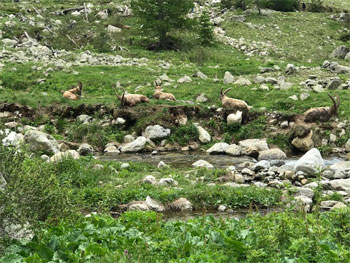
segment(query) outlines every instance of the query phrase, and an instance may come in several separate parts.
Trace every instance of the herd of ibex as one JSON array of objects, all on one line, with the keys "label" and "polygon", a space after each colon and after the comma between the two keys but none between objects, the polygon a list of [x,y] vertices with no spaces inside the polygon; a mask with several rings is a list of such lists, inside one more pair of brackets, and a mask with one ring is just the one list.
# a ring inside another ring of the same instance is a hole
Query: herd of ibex
[{"label": "herd of ibex", "polygon": [[[312,108],[308,110],[303,114],[303,118],[305,122],[327,121],[333,116],[338,114],[340,103],[340,99],[338,95],[334,97],[329,94],[327,95],[332,99],[333,105],[328,107],[318,107]],[[236,111],[238,110],[247,113],[249,110],[248,104],[242,100],[231,98],[226,95],[232,88],[225,90],[221,89],[220,94],[220,99],[224,108],[228,108]],[[116,95],[121,102],[121,106],[127,106],[132,107],[136,105],[136,104],[149,102],[149,98],[141,94],[127,94],[126,94],[125,90],[121,96]],[[78,100],[82,96],[82,92],[83,86],[81,82],[78,82],[77,86],[73,86],[70,90],[63,92],[63,97],[72,100]],[[170,93],[166,93],[162,92],[161,82],[159,83],[155,82],[155,90],[153,96],[154,99],[176,101],[176,99],[174,95]]]}]

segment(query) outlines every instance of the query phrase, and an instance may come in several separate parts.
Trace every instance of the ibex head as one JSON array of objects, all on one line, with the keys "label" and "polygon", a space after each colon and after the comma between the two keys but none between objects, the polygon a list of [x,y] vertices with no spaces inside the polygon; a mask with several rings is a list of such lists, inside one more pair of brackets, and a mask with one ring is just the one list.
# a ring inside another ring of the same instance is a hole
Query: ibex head
[{"label": "ibex head", "polygon": [[340,98],[337,94],[334,98],[331,94],[328,93],[328,95],[331,99],[333,103],[333,106],[331,108],[333,114],[336,115],[338,114],[338,112],[340,104]]},{"label": "ibex head", "polygon": [[226,94],[233,88],[226,89],[228,90],[223,91],[223,87],[220,92],[220,100],[221,100],[226,97]]}]

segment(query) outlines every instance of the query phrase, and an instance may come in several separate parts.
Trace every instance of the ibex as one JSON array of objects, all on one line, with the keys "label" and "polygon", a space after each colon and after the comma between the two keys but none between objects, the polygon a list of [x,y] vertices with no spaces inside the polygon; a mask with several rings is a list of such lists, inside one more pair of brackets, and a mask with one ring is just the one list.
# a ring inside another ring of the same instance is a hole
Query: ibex
[{"label": "ibex", "polygon": [[334,97],[331,96],[331,94],[327,94],[331,99],[333,103],[333,106],[327,107],[320,107],[312,108],[308,110],[303,114],[304,116],[304,121],[307,122],[312,122],[319,121],[323,122],[324,121],[328,121],[333,115],[337,115],[340,104],[340,99],[338,95]]},{"label": "ibex", "polygon": [[72,100],[77,100],[81,97],[82,93],[83,86],[81,82],[78,82],[77,86],[72,86],[72,88],[70,90],[66,91],[63,92],[63,97]]},{"label": "ibex", "polygon": [[129,107],[135,106],[135,105],[140,103],[149,102],[149,100],[146,96],[139,94],[125,94],[125,90],[122,95],[123,96],[119,96],[117,95],[118,98],[121,102],[121,106],[131,106]]},{"label": "ibex", "polygon": [[170,93],[166,93],[162,92],[161,83],[159,85],[155,85],[155,91],[153,95],[154,100],[155,99],[166,100],[176,101],[176,99],[174,95]]},{"label": "ibex", "polygon": [[222,106],[225,108],[230,108],[240,110],[244,112],[248,112],[249,110],[248,105],[245,101],[237,99],[230,98],[226,96],[227,92],[231,90],[231,88],[230,88],[225,91],[222,90],[224,89],[221,89],[220,98],[222,102]]}]

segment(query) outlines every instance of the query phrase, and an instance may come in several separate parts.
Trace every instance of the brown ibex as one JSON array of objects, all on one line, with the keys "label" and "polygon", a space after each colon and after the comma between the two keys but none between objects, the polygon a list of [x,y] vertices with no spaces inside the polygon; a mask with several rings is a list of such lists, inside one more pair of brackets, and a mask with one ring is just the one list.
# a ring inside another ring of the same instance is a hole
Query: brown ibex
[{"label": "brown ibex", "polygon": [[231,90],[231,88],[230,88],[225,91],[222,90],[224,89],[221,89],[220,98],[222,102],[222,106],[225,108],[229,108],[239,110],[244,112],[248,112],[249,110],[248,105],[245,101],[237,99],[229,98],[231,97],[226,96],[227,92]]},{"label": "brown ibex", "polygon": [[319,121],[323,122],[324,121],[328,121],[333,115],[337,115],[340,104],[340,99],[338,95],[334,97],[330,94],[327,95],[332,99],[333,105],[328,107],[320,107],[312,108],[308,110],[303,114],[304,116],[304,121],[307,122],[312,122]]},{"label": "brown ibex", "polygon": [[67,91],[63,91],[63,97],[72,100],[77,100],[81,97],[82,93],[83,86],[81,82],[78,82],[77,86],[72,86],[72,88],[71,89]]},{"label": "brown ibex", "polygon": [[166,100],[176,101],[176,99],[174,95],[170,93],[166,93],[162,92],[162,90],[161,83],[157,85],[157,82],[155,85],[155,91],[153,95],[154,100],[155,99]]},{"label": "brown ibex", "polygon": [[123,96],[119,96],[117,95],[118,98],[121,102],[121,106],[131,106],[129,107],[135,106],[135,105],[140,103],[149,102],[149,100],[146,96],[139,94],[125,94],[125,90],[122,95]]}]

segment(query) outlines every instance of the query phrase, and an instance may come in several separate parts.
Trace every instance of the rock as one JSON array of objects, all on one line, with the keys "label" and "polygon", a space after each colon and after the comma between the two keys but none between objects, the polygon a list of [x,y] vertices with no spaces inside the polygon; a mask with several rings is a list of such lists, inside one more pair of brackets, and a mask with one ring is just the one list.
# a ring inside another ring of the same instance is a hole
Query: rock
[{"label": "rock", "polygon": [[198,129],[199,137],[199,141],[202,143],[209,143],[211,141],[211,137],[210,135],[205,129],[198,125],[196,125],[197,131]]},{"label": "rock", "polygon": [[115,124],[118,125],[122,125],[126,123],[126,120],[122,118],[118,117],[115,121]]},{"label": "rock", "polygon": [[178,211],[191,211],[193,208],[191,202],[186,199],[187,198],[179,198],[170,204],[170,208],[173,210]]},{"label": "rock", "polygon": [[93,154],[94,150],[92,146],[86,143],[84,143],[80,145],[78,149],[79,150],[77,150],[80,155],[85,156],[91,154]]},{"label": "rock", "polygon": [[232,113],[227,116],[227,124],[231,124],[236,123],[241,124],[242,120],[242,111],[236,111],[236,113]]},{"label": "rock", "polygon": [[298,99],[297,95],[291,95],[293,96],[289,96],[288,99],[292,99],[294,101],[298,101]]},{"label": "rock", "polygon": [[318,149],[314,148],[313,148],[303,155],[296,163],[294,167],[295,172],[301,171],[307,174],[308,175],[313,176],[325,166],[324,161]]},{"label": "rock", "polygon": [[347,61],[350,61],[350,52],[348,52],[345,57],[346,62]]},{"label": "rock", "polygon": [[271,77],[267,77],[266,79],[265,77],[265,82],[269,84],[274,85],[278,84],[278,80],[275,78]]},{"label": "rock", "polygon": [[302,95],[301,93],[299,97],[301,101],[303,101],[310,97],[310,94],[308,93],[302,93]]},{"label": "rock", "polygon": [[48,162],[50,159],[50,157],[45,154],[41,155],[40,158],[44,161]]},{"label": "rock", "polygon": [[120,167],[120,169],[128,169],[130,166],[130,164],[128,163],[122,163]]},{"label": "rock", "polygon": [[127,205],[129,211],[149,211],[150,209],[148,205],[147,205],[145,201],[134,201],[136,202],[132,202]]},{"label": "rock", "polygon": [[306,213],[307,212],[311,211],[312,201],[313,200],[305,196],[296,196],[295,199],[295,203],[298,207],[303,209]]},{"label": "rock", "polygon": [[332,176],[329,176],[326,178],[331,179],[342,179],[349,178],[350,176],[350,161],[341,161],[343,162],[338,162],[330,166],[329,169],[333,171]]},{"label": "rock", "polygon": [[103,170],[104,168],[105,167],[101,164],[97,164],[93,166],[93,169],[96,170]]},{"label": "rock", "polygon": [[346,152],[350,152],[350,139],[346,142],[345,146],[345,150]]},{"label": "rock", "polygon": [[64,160],[65,159],[71,158],[76,160],[80,158],[80,154],[77,151],[73,150],[67,150],[69,151],[62,152],[58,152],[55,154],[50,158],[50,162],[59,162]]},{"label": "rock", "polygon": [[158,140],[163,139],[169,136],[171,132],[170,129],[163,128],[163,127],[159,125],[155,125],[153,126],[147,126],[145,131],[144,133],[144,137],[149,139],[152,140]]},{"label": "rock", "polygon": [[254,176],[255,174],[256,173],[252,170],[248,168],[243,168],[241,172],[243,175]]},{"label": "rock", "polygon": [[16,46],[18,42],[16,40],[8,39],[3,39],[2,42],[5,47],[12,47]]},{"label": "rock", "polygon": [[157,166],[158,170],[159,168],[170,167],[162,161],[160,161]]},{"label": "rock", "polygon": [[199,103],[204,103],[208,101],[208,99],[203,92],[202,94],[201,94],[196,98],[196,102]]},{"label": "rock", "polygon": [[215,144],[205,152],[212,154],[225,153],[227,149],[229,146],[229,144],[225,143],[217,143]]},{"label": "rock", "polygon": [[309,151],[314,145],[313,138],[312,140],[313,134],[313,132],[314,131],[310,130],[307,136],[303,137],[304,138],[297,137],[293,139],[291,144],[297,149],[300,151],[305,152]]},{"label": "rock", "polygon": [[268,145],[265,139],[248,139],[239,142],[239,145],[244,148],[256,148],[260,153],[260,151],[264,151],[269,149]]},{"label": "rock", "polygon": [[280,126],[282,129],[286,129],[289,128],[289,124],[288,121],[283,121],[280,125]]},{"label": "rock", "polygon": [[261,84],[259,87],[259,90],[268,91],[269,91],[269,86],[265,84]]},{"label": "rock", "polygon": [[228,182],[222,185],[225,186],[235,188],[246,187],[250,185],[245,184],[240,184],[233,182]]},{"label": "rock", "polygon": [[108,25],[107,30],[108,33],[118,33],[122,32],[122,29],[114,26],[112,25]]},{"label": "rock", "polygon": [[341,203],[341,202],[333,200],[325,200],[327,201],[322,201],[320,204],[320,209],[325,210],[329,210],[333,208],[333,207],[339,203]]},{"label": "rock", "polygon": [[239,145],[233,144],[232,145],[228,145],[230,146],[226,149],[225,153],[230,155],[233,156],[241,156],[242,154],[242,149]]},{"label": "rock", "polygon": [[178,85],[179,84],[188,83],[192,82],[192,80],[189,76],[185,76],[177,80]]},{"label": "rock", "polygon": [[108,146],[104,149],[104,155],[109,156],[115,156],[119,154],[121,152],[117,149],[118,148],[112,145]]},{"label": "rock", "polygon": [[[265,82],[265,78],[263,76],[259,75],[255,77],[257,78],[254,79],[254,83],[259,84],[264,83]],[[276,82],[277,84],[277,79]]]},{"label": "rock", "polygon": [[254,165],[251,169],[256,172],[263,170],[268,170],[270,168],[270,164],[269,161],[265,160],[261,160],[263,161],[260,161]]},{"label": "rock", "polygon": [[164,206],[157,201],[148,196],[147,195],[145,203],[151,210],[158,212],[164,212],[165,210]]},{"label": "rock", "polygon": [[101,19],[107,19],[108,17],[108,13],[105,11],[101,11],[99,12],[98,12],[96,16],[100,18]]},{"label": "rock", "polygon": [[226,210],[226,206],[222,205],[221,204],[218,208],[219,213],[220,212],[224,212]]},{"label": "rock", "polygon": [[198,167],[212,169],[214,168],[214,166],[208,162],[204,160],[199,160],[192,164],[193,167]]},{"label": "rock", "polygon": [[314,195],[314,191],[312,189],[304,187],[299,187],[296,189],[297,191],[295,194],[295,196],[305,196],[311,199],[313,199]]},{"label": "rock", "polygon": [[313,91],[316,91],[314,92],[319,93],[324,92],[324,88],[322,87],[323,86],[318,84],[312,87]]},{"label": "rock", "polygon": [[286,74],[289,75],[296,73],[297,71],[296,67],[292,64],[288,64],[285,71]]},{"label": "rock", "polygon": [[338,47],[332,52],[330,56],[331,58],[335,58],[344,59],[348,52],[350,52],[350,49],[347,47],[343,45]]},{"label": "rock", "polygon": [[30,130],[25,133],[24,138],[25,143],[29,144],[29,149],[33,151],[41,151],[49,153],[54,153],[54,154],[59,152],[59,147],[58,143],[52,136],[47,134],[40,131],[32,130]]},{"label": "rock", "polygon": [[2,141],[3,145],[6,146],[14,146],[16,147],[21,145],[24,141],[24,136],[20,133],[13,132],[11,131]]},{"label": "rock", "polygon": [[272,149],[266,150],[259,152],[259,155],[258,160],[285,160],[287,157],[285,153],[279,149],[277,148]]},{"label": "rock", "polygon": [[203,73],[199,71],[195,74],[195,77],[197,77],[201,79],[207,79],[208,77]]},{"label": "rock", "polygon": [[134,136],[133,136],[129,134],[130,135],[125,135],[123,139],[123,142],[126,143],[130,143],[134,141],[135,140]]},{"label": "rock", "polygon": [[153,184],[151,185],[157,184],[157,182],[154,176],[150,175],[146,176],[143,180],[143,183],[148,184]]},{"label": "rock", "polygon": [[177,186],[178,184],[178,182],[172,178],[163,178],[159,180],[158,185],[165,186]]},{"label": "rock", "polygon": [[230,72],[226,71],[224,75],[223,83],[226,84],[230,84],[234,82],[234,78],[232,74]]},{"label": "rock", "polygon": [[338,88],[341,84],[341,82],[339,78],[333,78],[330,80],[329,81],[326,87],[326,88],[330,90],[334,90]]},{"label": "rock", "polygon": [[29,48],[29,50],[33,56],[37,58],[41,58],[45,56],[51,56],[52,54],[52,52],[48,47],[39,45],[40,46],[33,46]]},{"label": "rock", "polygon": [[252,85],[251,81],[249,81],[249,80],[242,77],[239,77],[234,83],[235,85],[246,86]]},{"label": "rock", "polygon": [[332,210],[340,209],[344,209],[348,207],[343,203],[341,202],[336,202],[338,203],[334,205],[331,209]]},{"label": "rock", "polygon": [[121,152],[127,153],[130,152],[138,152],[142,150],[145,146],[147,142],[147,139],[145,137],[141,136],[130,143],[128,143],[121,147]]},{"label": "rock", "polygon": [[331,180],[329,183],[330,186],[332,190],[334,190],[350,192],[350,178],[346,178],[348,179],[341,179]]},{"label": "rock", "polygon": [[77,120],[81,122],[86,123],[92,120],[92,117],[89,116],[85,114],[83,114],[78,116],[77,115]]}]

